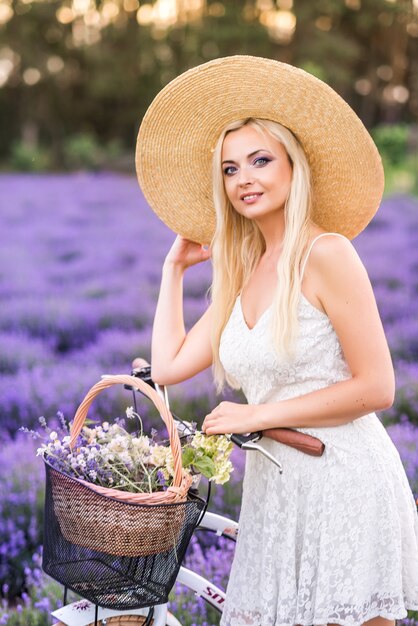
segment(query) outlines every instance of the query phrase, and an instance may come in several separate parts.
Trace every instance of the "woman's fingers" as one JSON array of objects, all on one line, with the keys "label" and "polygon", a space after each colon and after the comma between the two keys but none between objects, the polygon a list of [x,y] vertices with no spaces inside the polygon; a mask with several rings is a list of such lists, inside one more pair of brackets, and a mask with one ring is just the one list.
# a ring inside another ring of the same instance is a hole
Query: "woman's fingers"
[{"label": "woman's fingers", "polygon": [[248,405],[224,401],[214,408],[212,412],[206,416],[201,429],[208,434],[217,434],[234,433],[241,434],[260,430],[260,423],[262,405]]},{"label": "woman's fingers", "polygon": [[149,366],[149,364],[144,358],[140,357],[136,357],[132,362],[132,368],[135,369]]},{"label": "woman's fingers", "polygon": [[173,263],[179,264],[184,268],[186,268],[209,259],[211,255],[211,251],[210,246],[200,244],[187,239],[179,235],[178,234],[171,248],[166,257],[166,261]]},{"label": "woman's fingers", "polygon": [[222,434],[236,432],[239,427],[242,420],[242,413],[243,405],[230,402],[222,402],[212,410],[211,413],[206,416],[201,429],[207,434]]}]

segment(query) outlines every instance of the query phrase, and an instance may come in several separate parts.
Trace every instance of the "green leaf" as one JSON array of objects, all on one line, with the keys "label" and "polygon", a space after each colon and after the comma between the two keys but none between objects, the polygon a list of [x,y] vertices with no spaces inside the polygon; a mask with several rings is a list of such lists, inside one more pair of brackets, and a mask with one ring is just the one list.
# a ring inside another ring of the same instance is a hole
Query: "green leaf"
[{"label": "green leaf", "polygon": [[208,456],[202,456],[194,462],[194,466],[197,471],[201,473],[207,478],[211,478],[215,473],[215,465],[212,459]]},{"label": "green leaf", "polygon": [[185,448],[182,452],[182,464],[184,468],[188,467],[194,463],[195,455],[195,450],[192,448]]}]

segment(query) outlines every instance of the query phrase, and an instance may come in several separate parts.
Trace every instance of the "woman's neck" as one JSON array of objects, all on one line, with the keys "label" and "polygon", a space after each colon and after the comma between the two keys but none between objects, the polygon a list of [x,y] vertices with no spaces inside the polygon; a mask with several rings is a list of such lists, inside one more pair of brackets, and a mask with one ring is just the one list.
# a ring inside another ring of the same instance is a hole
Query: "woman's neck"
[{"label": "woman's neck", "polygon": [[257,220],[257,224],[264,239],[265,243],[265,251],[263,255],[266,258],[272,258],[277,257],[280,253],[285,232],[284,211],[283,211],[278,214],[276,213],[264,216],[262,220]]}]

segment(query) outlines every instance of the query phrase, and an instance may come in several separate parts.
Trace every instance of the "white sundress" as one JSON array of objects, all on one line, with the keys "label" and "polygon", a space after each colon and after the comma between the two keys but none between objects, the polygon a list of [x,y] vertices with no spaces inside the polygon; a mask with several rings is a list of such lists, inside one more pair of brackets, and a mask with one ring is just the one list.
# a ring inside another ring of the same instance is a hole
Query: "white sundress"
[{"label": "white sundress", "polygon": [[[373,412],[339,427],[303,428],[297,430],[319,437],[326,445],[323,457],[312,457],[265,437],[263,443],[282,463],[284,470],[282,476],[272,463],[256,452],[247,453],[238,539],[220,626],[305,626],[332,623],[357,626],[374,617],[380,616],[391,620],[405,618],[407,609],[418,610],[418,522],[416,505],[397,451],[377,416]],[[299,332],[295,362],[279,362],[272,346],[269,322],[272,311],[270,306],[251,330],[246,326],[239,295],[221,338],[220,357],[225,370],[240,384],[249,404],[267,403],[293,398],[349,378],[350,374],[336,333],[328,317],[301,295],[299,306]]]}]

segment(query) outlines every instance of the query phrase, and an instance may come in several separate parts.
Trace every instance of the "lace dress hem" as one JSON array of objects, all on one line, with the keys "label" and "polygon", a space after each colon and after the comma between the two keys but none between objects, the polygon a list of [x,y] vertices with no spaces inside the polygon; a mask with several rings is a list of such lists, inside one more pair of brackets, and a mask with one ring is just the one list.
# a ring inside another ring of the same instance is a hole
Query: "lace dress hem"
[{"label": "lace dress hem", "polygon": [[[266,620],[260,613],[246,612],[246,615],[236,611],[236,609],[232,611],[228,618],[225,612],[221,622],[221,626],[326,626],[329,624],[337,624],[340,626],[361,626],[366,622],[372,619],[379,617],[389,620],[397,620],[404,619],[407,615],[408,610],[418,610],[418,605],[405,601],[399,603],[395,602],[391,609],[375,606],[380,603],[375,601],[371,607],[363,612],[353,616],[352,614],[345,617],[339,617],[344,611],[333,610],[320,616],[314,615],[295,616],[294,619],[288,620],[274,618]],[[382,604],[388,604],[387,597]]]}]

